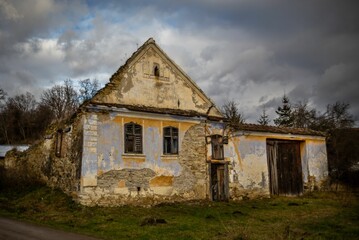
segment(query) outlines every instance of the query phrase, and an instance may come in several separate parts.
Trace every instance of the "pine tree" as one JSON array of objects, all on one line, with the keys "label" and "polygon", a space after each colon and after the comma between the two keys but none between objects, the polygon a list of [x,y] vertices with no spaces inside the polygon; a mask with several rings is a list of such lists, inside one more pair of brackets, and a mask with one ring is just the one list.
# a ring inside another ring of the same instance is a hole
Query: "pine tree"
[{"label": "pine tree", "polygon": [[222,106],[222,110],[224,114],[224,115],[227,120],[229,124],[230,128],[234,129],[238,129],[242,123],[243,124],[245,121],[245,119],[242,113],[239,111],[237,103],[236,103],[233,101],[229,101]]},{"label": "pine tree", "polygon": [[264,108],[260,117],[258,121],[257,122],[261,125],[265,125],[265,126],[269,124],[270,120],[269,121],[269,117],[266,113],[266,112],[265,108]]},{"label": "pine tree", "polygon": [[293,125],[293,119],[292,110],[289,99],[285,94],[282,99],[282,107],[279,106],[276,111],[277,114],[279,115],[278,118],[274,119],[274,123],[278,126],[288,127],[292,127]]}]

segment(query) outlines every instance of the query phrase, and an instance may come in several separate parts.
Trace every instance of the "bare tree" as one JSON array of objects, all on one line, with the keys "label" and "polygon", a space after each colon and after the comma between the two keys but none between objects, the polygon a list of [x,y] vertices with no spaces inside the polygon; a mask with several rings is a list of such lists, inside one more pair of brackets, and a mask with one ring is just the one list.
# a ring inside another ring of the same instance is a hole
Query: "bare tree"
[{"label": "bare tree", "polygon": [[37,105],[35,98],[31,93],[27,92],[26,94],[22,94],[11,97],[7,99],[6,103],[2,112],[3,136],[7,143],[14,142],[27,142],[33,133],[34,119],[34,113],[36,109]]},{"label": "bare tree", "polygon": [[353,126],[354,124],[354,119],[353,115],[349,113],[350,104],[348,103],[341,102],[337,101],[336,103],[327,105],[327,110],[325,114],[327,119],[334,129],[335,128],[349,128]]},{"label": "bare tree", "polygon": [[229,101],[222,106],[222,110],[224,114],[224,115],[228,122],[230,127],[233,129],[238,129],[240,125],[244,123],[245,121],[245,120],[242,113],[239,111],[237,103],[236,103],[233,101]]},{"label": "bare tree", "polygon": [[293,108],[292,117],[293,123],[293,127],[300,128],[312,128],[312,126],[314,126],[317,119],[316,114],[316,110],[314,109],[309,109],[308,105],[305,101],[304,103],[299,101]]},{"label": "bare tree", "polygon": [[2,89],[0,87],[0,105],[2,101],[5,101],[7,93]]},{"label": "bare tree", "polygon": [[89,79],[84,79],[79,82],[80,86],[79,93],[79,101],[82,102],[83,102],[90,99],[95,95],[98,90],[99,86],[97,79],[92,80],[92,81]]},{"label": "bare tree", "polygon": [[3,89],[0,89],[0,132],[0,143],[9,143],[8,133],[6,123],[7,118],[4,110],[6,97],[7,94],[6,93]]},{"label": "bare tree", "polygon": [[42,93],[41,100],[41,104],[49,107],[52,111],[54,116],[57,120],[61,120],[66,118],[73,114],[76,110],[78,106],[78,100],[77,94],[73,87],[71,80],[66,80],[63,85],[56,85],[50,89],[46,90]]},{"label": "bare tree", "polygon": [[336,129],[350,128],[354,126],[354,116],[349,112],[350,104],[341,102],[335,102],[337,103],[327,105],[327,108],[325,113],[317,117],[316,123],[313,127],[313,129],[322,131],[331,132]]}]

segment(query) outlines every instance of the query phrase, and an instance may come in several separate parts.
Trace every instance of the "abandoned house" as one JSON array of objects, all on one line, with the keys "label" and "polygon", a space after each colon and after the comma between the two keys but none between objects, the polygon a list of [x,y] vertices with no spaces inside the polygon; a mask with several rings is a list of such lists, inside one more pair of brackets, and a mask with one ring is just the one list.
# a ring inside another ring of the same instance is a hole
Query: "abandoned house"
[{"label": "abandoned house", "polygon": [[21,155],[14,153],[8,154],[5,163],[8,168],[15,167],[19,164],[28,164],[33,173],[53,187],[59,187],[71,195],[82,204],[91,205],[155,204],[160,202],[194,200],[222,200],[275,195],[299,195],[303,192],[321,188],[326,182],[328,172],[325,138],[321,133],[300,129],[289,129],[249,124],[244,124],[240,130],[233,131],[227,127],[222,114],[216,106],[184,71],[170,59],[151,37],[144,43],[110,79],[109,83],[91,99],[83,104],[72,118],[57,128],[50,136]]}]

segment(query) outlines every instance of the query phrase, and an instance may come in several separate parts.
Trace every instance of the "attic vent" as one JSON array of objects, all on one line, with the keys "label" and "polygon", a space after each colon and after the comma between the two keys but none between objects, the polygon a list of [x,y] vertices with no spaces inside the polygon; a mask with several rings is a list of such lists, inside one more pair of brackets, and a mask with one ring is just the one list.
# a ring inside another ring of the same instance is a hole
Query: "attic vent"
[{"label": "attic vent", "polygon": [[154,65],[154,71],[153,69],[154,76],[159,77],[160,75],[160,70],[158,65],[156,65],[158,64]]}]

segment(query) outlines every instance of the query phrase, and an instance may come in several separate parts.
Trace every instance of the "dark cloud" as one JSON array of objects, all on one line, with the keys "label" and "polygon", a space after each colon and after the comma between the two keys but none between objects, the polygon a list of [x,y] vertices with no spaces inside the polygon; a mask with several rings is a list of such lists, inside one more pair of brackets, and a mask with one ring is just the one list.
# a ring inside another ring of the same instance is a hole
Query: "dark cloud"
[{"label": "dark cloud", "polygon": [[359,56],[359,17],[357,13],[359,2],[354,0],[320,0],[286,1],[278,0],[168,1],[164,0],[152,1],[64,1],[46,0],[10,1],[0,0],[0,86],[11,94],[22,85],[24,89],[38,89],[66,79],[97,78],[103,82],[129,57],[136,48],[150,37],[154,37],[159,44],[198,84],[219,106],[230,99],[238,102],[248,121],[256,122],[264,106],[271,117],[275,116],[274,110],[281,103],[281,98],[285,92],[294,103],[298,101],[306,101],[314,107],[324,109],[326,104],[341,101],[350,102],[354,115],[359,116],[358,82]]}]

